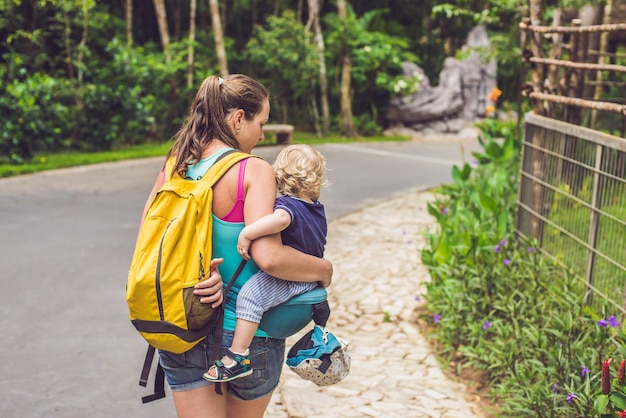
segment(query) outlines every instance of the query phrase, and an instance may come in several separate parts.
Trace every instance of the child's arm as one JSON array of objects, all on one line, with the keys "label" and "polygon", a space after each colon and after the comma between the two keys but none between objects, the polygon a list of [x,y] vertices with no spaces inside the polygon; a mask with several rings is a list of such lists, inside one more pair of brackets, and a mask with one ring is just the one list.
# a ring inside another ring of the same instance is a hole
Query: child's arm
[{"label": "child's arm", "polygon": [[289,213],[283,209],[278,208],[272,214],[264,216],[253,223],[244,227],[244,228],[239,235],[237,249],[241,257],[247,260],[250,258],[248,251],[252,241],[266,235],[271,235],[282,231],[290,225],[291,221],[291,217]]}]

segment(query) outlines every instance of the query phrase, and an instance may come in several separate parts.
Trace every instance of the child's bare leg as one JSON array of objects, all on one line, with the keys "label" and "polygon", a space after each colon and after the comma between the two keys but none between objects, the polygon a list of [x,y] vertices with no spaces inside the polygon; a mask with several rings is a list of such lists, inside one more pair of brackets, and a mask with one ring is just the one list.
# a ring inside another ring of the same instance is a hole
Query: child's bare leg
[{"label": "child's bare leg", "polygon": [[249,347],[258,328],[258,323],[242,319],[236,319],[236,327],[233,338],[233,340],[230,350],[236,353],[243,354]]},{"label": "child's bare leg", "polygon": [[[236,354],[247,356],[249,353],[248,349],[256,332],[258,327],[258,323],[249,321],[242,319],[237,319],[236,326],[230,351]],[[229,356],[224,356],[220,361],[227,367],[232,365],[234,361]],[[216,367],[213,366],[208,370],[207,374],[212,377],[217,377]]]}]

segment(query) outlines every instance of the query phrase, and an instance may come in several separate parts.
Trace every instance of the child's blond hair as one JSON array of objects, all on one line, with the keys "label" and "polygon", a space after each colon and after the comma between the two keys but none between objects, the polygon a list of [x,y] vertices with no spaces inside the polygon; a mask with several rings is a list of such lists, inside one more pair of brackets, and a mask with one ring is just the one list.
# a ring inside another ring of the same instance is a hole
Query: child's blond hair
[{"label": "child's blond hair", "polygon": [[319,199],[321,187],[326,183],[325,177],[326,169],[326,161],[323,155],[311,146],[303,144],[288,145],[279,153],[273,166],[276,178],[278,191],[282,194],[297,197],[307,197],[314,201]]}]

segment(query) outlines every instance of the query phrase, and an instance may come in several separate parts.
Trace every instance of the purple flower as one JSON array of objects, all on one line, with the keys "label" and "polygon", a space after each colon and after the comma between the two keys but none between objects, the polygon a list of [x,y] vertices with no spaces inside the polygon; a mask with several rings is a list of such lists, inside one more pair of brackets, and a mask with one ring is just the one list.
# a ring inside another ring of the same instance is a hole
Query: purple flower
[{"label": "purple flower", "polygon": [[585,377],[589,372],[590,374],[590,370],[584,365],[583,365],[581,373],[582,377]]},{"label": "purple flower", "polygon": [[571,404],[572,403],[574,399],[578,399],[577,395],[576,395],[572,392],[570,392],[567,396],[566,401]]},{"label": "purple flower", "polygon": [[492,326],[492,324],[487,320],[485,320],[485,321],[482,328],[484,329],[482,330],[486,330]]},{"label": "purple flower", "polygon": [[448,210],[447,208],[443,208],[442,213],[444,216],[448,214]]},{"label": "purple flower", "polygon": [[529,247],[528,250],[529,253],[533,253],[535,250],[535,248],[533,247]]},{"label": "purple flower", "polygon": [[472,164],[477,165],[478,165],[478,160],[476,159],[475,158],[472,162]]},{"label": "purple flower", "polygon": [[614,315],[610,316],[608,320],[608,324],[612,327],[619,327],[619,323],[617,319],[613,316]]},{"label": "purple flower", "polygon": [[508,259],[504,259],[503,264],[505,265],[509,265],[511,262],[512,261]]},{"label": "purple flower", "polygon": [[558,384],[556,383],[554,383],[553,386],[553,391],[555,394],[559,392],[560,389]]},{"label": "purple flower", "polygon": [[501,250],[500,245],[495,245],[494,250],[496,253],[500,253]]},{"label": "purple flower", "polygon": [[597,320],[597,325],[601,327],[606,327],[610,324],[609,323],[606,319],[602,319],[598,321]]},{"label": "purple flower", "polygon": [[415,297],[415,301],[420,301],[421,299],[419,295],[416,295]]},{"label": "purple flower", "polygon": [[440,321],[440,317],[441,318],[439,314],[434,314],[433,319],[434,323],[438,323]]},{"label": "purple flower", "polygon": [[507,242],[506,239],[504,239],[501,241],[501,245],[503,246],[506,246]]}]

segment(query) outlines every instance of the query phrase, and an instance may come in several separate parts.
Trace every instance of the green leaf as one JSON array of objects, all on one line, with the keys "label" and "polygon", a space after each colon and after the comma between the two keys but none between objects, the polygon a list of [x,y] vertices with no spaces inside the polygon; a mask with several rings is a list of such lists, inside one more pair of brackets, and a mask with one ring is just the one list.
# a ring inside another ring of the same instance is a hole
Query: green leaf
[{"label": "green leaf", "polygon": [[481,205],[485,208],[489,210],[493,213],[496,214],[499,208],[497,202],[492,198],[488,195],[482,192],[479,192],[479,198]]},{"label": "green leaf", "polygon": [[504,236],[507,231],[507,230],[509,215],[505,210],[501,211],[498,217],[498,226],[497,230],[498,234],[499,237]]},{"label": "green leaf", "polygon": [[428,213],[432,216],[436,218],[439,223],[443,220],[444,216],[438,208],[430,202],[427,205]]},{"label": "green leaf", "polygon": [[624,393],[618,392],[612,392],[610,396],[610,400],[612,401],[613,405],[620,409],[621,410],[626,410],[626,396]]},{"label": "green leaf", "polygon": [[491,157],[495,160],[497,160],[501,158],[503,154],[503,150],[501,146],[496,143],[496,142],[493,141],[489,143],[485,149],[485,153]]},{"label": "green leaf", "polygon": [[594,402],[594,407],[595,411],[599,414],[603,414],[606,410],[609,402],[609,398],[608,395],[606,395],[602,394],[597,397]]},{"label": "green leaf", "polygon": [[439,244],[434,256],[435,260],[439,263],[443,263],[447,261],[450,257],[452,253],[452,249],[449,242],[448,236],[444,234]]},{"label": "green leaf", "polygon": [[464,179],[463,179],[461,170],[455,164],[452,169],[452,177],[454,181],[459,187],[463,187],[465,183]]}]

